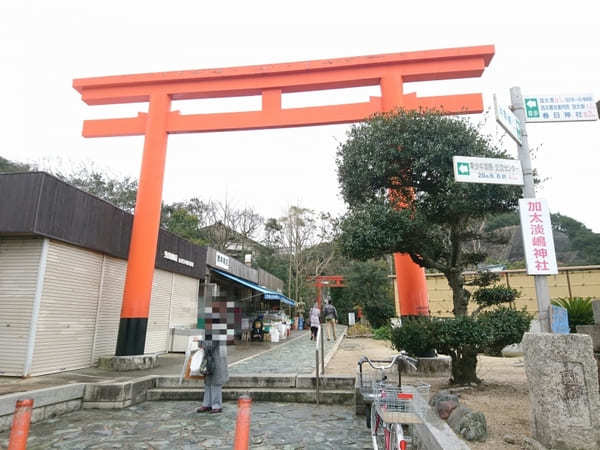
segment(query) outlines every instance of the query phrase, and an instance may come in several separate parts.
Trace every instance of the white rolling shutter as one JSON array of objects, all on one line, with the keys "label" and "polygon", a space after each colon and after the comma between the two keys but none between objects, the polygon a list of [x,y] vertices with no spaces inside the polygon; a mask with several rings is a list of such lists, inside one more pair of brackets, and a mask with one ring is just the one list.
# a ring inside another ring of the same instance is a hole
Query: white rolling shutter
[{"label": "white rolling shutter", "polygon": [[170,322],[170,327],[181,327],[196,328],[197,324],[198,293],[199,281],[195,279],[178,274],[173,274],[174,279],[173,294],[171,301]]},{"label": "white rolling shutter", "polygon": [[35,295],[37,276],[42,247],[42,239],[8,239],[2,238],[0,242],[0,375],[23,376],[32,316],[33,301]]},{"label": "white rolling shutter", "polygon": [[107,256],[104,256],[104,262],[102,283],[99,301],[96,325],[95,338],[92,359],[92,364],[95,364],[100,356],[112,356],[115,354],[118,332],[127,264],[127,261]]},{"label": "white rolling shutter", "polygon": [[41,298],[31,375],[37,375],[86,367],[90,366],[95,327],[103,255],[56,241],[50,241],[48,251],[43,293]]},{"label": "white rolling shutter", "polygon": [[148,322],[145,347],[144,353],[168,352],[169,334],[169,318],[173,277],[172,273],[161,270],[155,270],[153,280],[152,292]]}]

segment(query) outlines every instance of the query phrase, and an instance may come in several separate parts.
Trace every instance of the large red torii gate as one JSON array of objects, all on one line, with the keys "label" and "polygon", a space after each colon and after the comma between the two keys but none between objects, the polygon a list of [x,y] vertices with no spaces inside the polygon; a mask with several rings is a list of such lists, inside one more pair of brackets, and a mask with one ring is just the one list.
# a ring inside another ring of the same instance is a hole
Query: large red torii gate
[{"label": "large red torii gate", "polygon": [[[168,134],[179,133],[259,129],[347,123],[363,120],[373,114],[403,107],[408,109],[425,108],[439,109],[448,114],[480,113],[484,109],[480,93],[431,97],[421,97],[403,92],[403,82],[412,82],[464,78],[481,76],[494,54],[494,46],[478,46],[458,48],[265,65],[75,79],[72,84],[88,105],[96,105],[139,102],[149,102],[148,112],[135,117],[84,121],[83,137],[95,137],[145,135],[145,142],[131,240],[116,353],[120,355],[142,354],[144,349],[159,226],[167,139]],[[371,97],[368,102],[338,105],[282,109],[281,94],[374,85],[381,85],[381,97]],[[171,109],[171,100],[247,96],[262,95],[262,109],[258,111],[183,115]],[[427,297],[423,269],[413,263],[406,254],[396,257],[396,271],[410,283],[402,291],[402,304],[421,304]]]}]

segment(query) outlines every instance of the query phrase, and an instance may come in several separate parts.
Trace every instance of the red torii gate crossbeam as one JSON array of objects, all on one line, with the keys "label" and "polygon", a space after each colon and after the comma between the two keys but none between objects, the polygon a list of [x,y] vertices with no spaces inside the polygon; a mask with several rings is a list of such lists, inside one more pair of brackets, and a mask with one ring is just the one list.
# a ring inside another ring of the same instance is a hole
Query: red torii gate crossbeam
[{"label": "red torii gate crossbeam", "polygon": [[[479,113],[483,111],[482,97],[479,93],[420,98],[403,92],[403,82],[412,82],[464,78],[481,76],[494,54],[494,46],[468,47],[266,65],[75,79],[73,85],[88,105],[98,105],[149,101],[148,113],[139,113],[137,117],[84,121],[83,137],[95,137],[145,135],[145,142],[129,254],[116,355],[143,354],[159,225],[167,139],[168,134],[177,133],[242,130],[347,123],[363,120],[375,113],[389,111],[399,107],[440,109],[448,114]],[[368,86],[381,86],[381,97],[371,97],[368,102],[350,104],[282,109],[281,96],[288,93]],[[172,100],[246,96],[262,95],[262,109],[258,111],[184,115],[170,109]],[[423,280],[418,286],[424,286],[424,274],[420,267],[405,258],[403,270]]]}]

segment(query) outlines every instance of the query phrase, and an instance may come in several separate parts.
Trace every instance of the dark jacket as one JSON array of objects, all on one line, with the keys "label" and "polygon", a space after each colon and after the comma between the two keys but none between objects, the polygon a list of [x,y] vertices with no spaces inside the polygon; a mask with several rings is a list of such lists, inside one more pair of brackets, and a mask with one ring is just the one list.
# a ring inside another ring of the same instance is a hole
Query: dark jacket
[{"label": "dark jacket", "polygon": [[217,341],[204,341],[203,346],[206,351],[212,353],[214,364],[213,374],[205,376],[204,383],[210,385],[224,385],[229,379],[228,373],[227,354],[227,350],[225,347],[226,343]]}]

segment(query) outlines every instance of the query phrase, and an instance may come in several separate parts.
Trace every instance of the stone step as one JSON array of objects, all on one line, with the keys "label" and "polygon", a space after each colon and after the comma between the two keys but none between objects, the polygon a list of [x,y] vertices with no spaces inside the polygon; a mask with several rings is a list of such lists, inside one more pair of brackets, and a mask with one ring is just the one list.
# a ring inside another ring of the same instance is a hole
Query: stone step
[{"label": "stone step", "polygon": [[[228,388],[223,388],[222,392],[223,400],[236,400],[243,395],[248,395],[255,401],[285,402],[298,403],[316,403],[316,394],[315,390],[307,389],[289,389],[253,388],[244,389]],[[150,401],[173,400],[193,400],[202,401],[204,389],[199,388],[183,388],[177,389],[171,388],[165,389],[155,388],[147,391],[146,399]],[[320,392],[319,397],[321,403],[328,404],[333,404],[354,405],[354,390],[325,390]]]},{"label": "stone step", "polygon": [[[247,375],[231,375],[225,386],[227,388],[289,388],[316,389],[316,380],[314,376],[307,375],[285,374],[251,374]],[[355,385],[355,378],[352,376],[325,376],[320,378],[320,388],[324,390],[352,390]],[[178,376],[161,376],[156,378],[155,387],[163,389],[173,388],[178,389],[188,387],[201,387],[205,384],[202,379],[183,379],[180,386]]]}]

